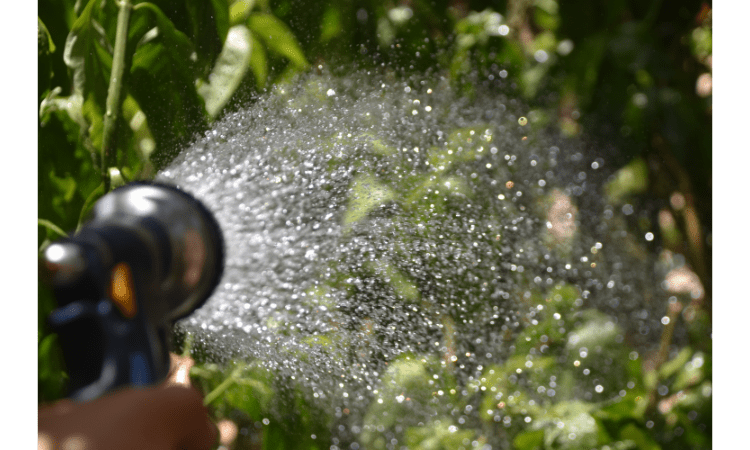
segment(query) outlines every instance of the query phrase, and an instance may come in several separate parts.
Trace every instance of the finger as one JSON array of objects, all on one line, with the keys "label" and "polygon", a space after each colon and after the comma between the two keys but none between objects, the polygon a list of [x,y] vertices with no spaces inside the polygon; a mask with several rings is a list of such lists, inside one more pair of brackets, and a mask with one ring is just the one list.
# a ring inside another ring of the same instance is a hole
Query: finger
[{"label": "finger", "polygon": [[203,397],[194,387],[170,386],[161,389],[159,405],[161,409],[158,413],[164,426],[171,437],[171,441],[176,443],[176,448],[191,450],[207,450],[217,446],[219,435],[217,427],[210,420],[207,407],[203,405]]},{"label": "finger", "polygon": [[170,352],[170,357],[171,365],[170,372],[165,384],[170,385],[181,385],[187,387],[191,385],[189,374],[191,369],[195,363],[193,359],[189,356],[180,356]]}]

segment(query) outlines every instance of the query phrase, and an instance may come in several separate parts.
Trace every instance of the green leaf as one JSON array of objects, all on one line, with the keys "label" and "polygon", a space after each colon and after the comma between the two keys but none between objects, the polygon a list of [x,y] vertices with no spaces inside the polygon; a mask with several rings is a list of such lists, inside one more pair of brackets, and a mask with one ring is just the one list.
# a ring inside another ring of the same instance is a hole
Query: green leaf
[{"label": "green leaf", "polygon": [[419,422],[426,423],[431,419],[431,415],[423,406],[434,398],[433,388],[430,384],[431,377],[427,369],[429,361],[413,354],[408,354],[388,363],[388,369],[382,379],[382,384],[378,391],[376,399],[370,403],[364,419],[364,430],[360,436],[363,448],[384,448],[377,442],[382,439],[382,433],[375,432],[378,428],[405,427],[417,426]]},{"label": "green leaf", "polygon": [[343,223],[345,227],[349,227],[354,223],[364,218],[372,211],[376,208],[395,198],[395,194],[390,188],[379,182],[374,176],[367,174],[357,176],[353,182],[350,190],[349,203],[347,210],[344,216]]},{"label": "green leaf", "polygon": [[236,383],[223,394],[223,401],[244,412],[257,420],[267,408],[273,396],[273,390],[267,385],[267,380],[262,380],[249,377],[238,379]]},{"label": "green leaf", "polygon": [[593,412],[593,414],[597,419],[615,422],[620,422],[628,420],[639,420],[637,403],[642,397],[643,393],[639,391],[631,391],[627,392],[625,397],[621,398],[618,402],[607,405],[598,410]]},{"label": "green leaf", "polygon": [[325,11],[321,23],[321,27],[320,42],[327,43],[341,34],[344,30],[341,15],[341,11],[338,6],[329,5]]},{"label": "green leaf", "polygon": [[55,53],[56,47],[48,30],[46,26],[38,16],[38,38],[40,42],[40,48],[42,43],[41,41],[44,41],[44,46],[45,50],[49,53]]},{"label": "green leaf", "polygon": [[51,55],[55,50],[54,44],[48,30],[42,20],[38,16],[38,94],[40,95],[50,88],[50,82],[52,75],[52,59]]},{"label": "green leaf", "polygon": [[634,442],[639,450],[660,450],[661,448],[645,431],[639,428],[633,423],[624,426],[620,433],[620,438],[624,440],[630,440]]},{"label": "green leaf", "polygon": [[255,5],[255,0],[236,0],[229,8],[229,25],[232,26],[238,25],[243,23],[246,21]]},{"label": "green leaf", "polygon": [[704,380],[706,376],[706,356],[701,352],[696,352],[693,356],[692,360],[688,362],[683,366],[683,370],[679,372],[672,387],[673,390],[678,391],[696,385]]},{"label": "green leaf", "polygon": [[680,351],[676,357],[670,360],[663,364],[659,370],[659,374],[660,378],[664,379],[668,378],[677,373],[680,369],[684,368],[690,359],[692,355],[692,348],[686,347]]},{"label": "green leaf", "polygon": [[635,158],[629,163],[615,174],[615,178],[605,186],[605,190],[609,198],[614,202],[621,202],[630,196],[646,192],[648,188],[649,178],[648,166],[643,158]]},{"label": "green leaf", "polygon": [[592,349],[598,346],[612,346],[616,344],[616,337],[623,331],[608,316],[593,310],[586,311],[589,316],[587,321],[581,326],[572,331],[568,336],[567,348],[572,351],[576,351],[584,347]]},{"label": "green leaf", "polygon": [[214,14],[214,20],[219,39],[223,41],[226,40],[230,26],[235,25],[230,23],[229,0],[211,0]]},{"label": "green leaf", "polygon": [[142,10],[149,11],[155,20],[159,35],[163,39],[166,49],[173,55],[171,59],[178,65],[178,70],[184,71],[192,74],[193,70],[191,62],[194,51],[193,45],[189,38],[183,33],[175,28],[174,24],[162,11],[159,7],[152,3],[146,2],[137,4],[133,8],[134,12]]},{"label": "green leaf", "polygon": [[513,441],[513,445],[516,450],[530,450],[543,449],[545,430],[541,429],[539,430],[527,431],[517,435]]},{"label": "green leaf", "polygon": [[384,260],[381,260],[367,263],[368,269],[376,274],[385,278],[385,279],[398,295],[407,301],[412,303],[420,301],[421,296],[418,287],[405,275],[395,266]]},{"label": "green leaf", "polygon": [[83,96],[85,79],[85,71],[86,59],[89,55],[89,40],[91,39],[92,27],[92,11],[98,0],[90,0],[74,24],[66,40],[63,56],[65,63],[73,72],[73,85],[74,93]]},{"label": "green leaf", "polygon": [[51,231],[55,233],[61,237],[67,237],[68,235],[59,227],[50,221],[48,220],[39,218],[38,221],[38,226],[42,226]]},{"label": "green leaf", "polygon": [[109,78],[108,72],[111,67],[111,56],[99,42],[102,34],[92,16],[95,7],[99,2],[90,0],[74,23],[67,37],[63,54],[63,60],[73,74],[72,93],[68,98],[55,99],[54,91],[41,105],[40,114],[43,118],[54,110],[64,111],[79,125],[82,142],[92,152],[101,147],[101,105],[105,105]]},{"label": "green leaf", "polygon": [[258,88],[263,89],[266,85],[268,78],[268,59],[264,48],[260,44],[257,37],[250,33],[251,45],[250,67],[255,77]]},{"label": "green leaf", "polygon": [[250,31],[243,25],[237,25],[230,28],[222,51],[208,79],[208,83],[204,83],[198,87],[198,93],[204,98],[206,110],[211,118],[216,118],[241,83],[250,66],[251,42]]},{"label": "green leaf", "polygon": [[248,26],[265,44],[270,49],[286,58],[300,70],[306,69],[309,65],[296,39],[290,29],[281,20],[270,14],[252,14],[248,20]]}]

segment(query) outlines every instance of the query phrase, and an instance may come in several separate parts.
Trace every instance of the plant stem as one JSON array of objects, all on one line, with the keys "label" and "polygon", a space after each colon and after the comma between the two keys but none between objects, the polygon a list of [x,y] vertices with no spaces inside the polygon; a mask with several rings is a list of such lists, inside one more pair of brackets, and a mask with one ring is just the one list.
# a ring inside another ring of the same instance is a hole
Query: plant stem
[{"label": "plant stem", "polygon": [[204,405],[208,405],[221,395],[224,391],[237,381],[236,378],[241,371],[241,367],[236,367],[228,377],[213,390],[205,396],[204,401]]},{"label": "plant stem", "polygon": [[58,234],[62,237],[67,237],[67,233],[66,233],[59,227],[50,221],[45,219],[38,218],[38,225],[43,226],[49,230],[50,230]]},{"label": "plant stem", "polygon": [[712,314],[712,293],[711,274],[709,267],[710,257],[707,261],[704,245],[704,238],[701,224],[689,175],[672,153],[665,141],[659,134],[652,139],[652,146],[656,151],[669,172],[677,182],[678,189],[685,199],[685,206],[681,209],[684,216],[684,232],[686,237],[688,249],[688,257],[692,268],[700,280],[705,293],[705,297],[702,306],[710,318]]},{"label": "plant stem", "polygon": [[111,159],[115,152],[115,148],[117,123],[122,103],[123,79],[126,64],[125,57],[130,16],[132,8],[130,0],[120,0],[113,60],[103,125],[103,138],[101,154],[101,176],[104,183],[104,193],[109,192],[111,186],[108,169],[112,164]]},{"label": "plant stem", "polygon": [[190,356],[190,352],[192,347],[193,341],[193,335],[189,333],[188,333],[185,340],[183,347],[183,351],[181,356],[185,357]]},{"label": "plant stem", "polygon": [[86,199],[79,215],[78,223],[76,228],[76,232],[80,231],[84,221],[93,204],[104,192],[104,184],[102,183],[90,193]]}]

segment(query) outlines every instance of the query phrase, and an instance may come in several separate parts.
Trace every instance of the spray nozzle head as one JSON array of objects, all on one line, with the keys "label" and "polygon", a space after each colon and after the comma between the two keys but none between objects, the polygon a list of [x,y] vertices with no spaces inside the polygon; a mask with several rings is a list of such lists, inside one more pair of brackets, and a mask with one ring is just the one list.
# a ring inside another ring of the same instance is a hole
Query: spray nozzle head
[{"label": "spray nozzle head", "polygon": [[[158,318],[172,322],[191,313],[206,301],[217,284],[223,271],[224,247],[221,231],[215,219],[205,206],[191,195],[170,185],[137,181],[114,190],[100,199],[93,208],[91,217],[77,236],[90,241],[105,238],[106,248],[98,244],[104,264],[111,268],[122,262],[134,261],[129,263],[146,295],[144,301],[163,304],[164,317]],[[96,234],[94,239],[85,238]]]},{"label": "spray nozzle head", "polygon": [[209,210],[191,195],[170,185],[138,181],[121,187],[102,197],[94,206],[90,218],[74,236],[62,239],[48,246],[41,261],[42,276],[51,282],[59,307],[49,315],[49,323],[59,336],[68,368],[74,399],[89,400],[119,386],[151,384],[166,377],[169,369],[169,333],[175,321],[190,314],[204,304],[218,283],[223,271],[224,245],[220,228]]}]

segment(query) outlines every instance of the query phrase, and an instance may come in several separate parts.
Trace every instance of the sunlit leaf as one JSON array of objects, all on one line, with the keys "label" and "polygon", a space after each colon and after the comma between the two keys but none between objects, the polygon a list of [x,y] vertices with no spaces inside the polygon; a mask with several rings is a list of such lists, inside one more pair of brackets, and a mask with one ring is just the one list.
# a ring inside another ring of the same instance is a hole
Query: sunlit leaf
[{"label": "sunlit leaf", "polygon": [[199,85],[198,91],[205,101],[206,110],[211,118],[215,118],[230,99],[242,81],[250,66],[251,46],[251,39],[249,29],[243,25],[237,25],[230,28],[222,51],[206,83]]},{"label": "sunlit leaf", "polygon": [[660,377],[664,379],[668,378],[677,373],[681,369],[683,369],[690,359],[693,353],[692,349],[688,347],[685,347],[672,359],[666,362],[660,367],[659,372]]},{"label": "sunlit leaf", "polygon": [[341,13],[340,9],[336,6],[331,5],[326,8],[323,16],[321,25],[320,42],[325,43],[330,41],[341,34],[344,29],[344,25],[342,24]]},{"label": "sunlit leaf", "polygon": [[250,33],[251,46],[250,67],[256,79],[257,84],[260,89],[265,88],[268,78],[268,59],[265,50],[256,37],[253,36],[253,33]]},{"label": "sunlit leaf", "polygon": [[647,163],[641,158],[636,158],[627,165],[619,170],[615,175],[615,178],[606,185],[605,189],[610,199],[615,202],[621,202],[630,196],[643,193],[648,189],[649,175]]},{"label": "sunlit leaf", "polygon": [[229,25],[232,26],[238,25],[243,23],[246,21],[255,5],[255,0],[238,0],[233,2],[229,8]]},{"label": "sunlit leaf", "polygon": [[282,21],[270,14],[252,14],[248,20],[248,26],[268,48],[286,58],[299,69],[306,69],[309,65],[304,54],[292,32]]},{"label": "sunlit leaf", "polygon": [[383,277],[400,297],[404,298],[407,302],[417,302],[420,298],[419,288],[405,275],[395,266],[384,260],[381,260],[376,262],[372,262],[369,266],[370,270]]},{"label": "sunlit leaf", "polygon": [[396,194],[389,188],[380,182],[374,177],[368,174],[357,176],[353,182],[350,190],[349,205],[343,219],[343,225],[349,226],[362,219],[375,209],[383,205],[387,202],[395,198]]}]

